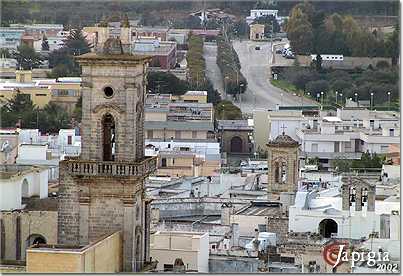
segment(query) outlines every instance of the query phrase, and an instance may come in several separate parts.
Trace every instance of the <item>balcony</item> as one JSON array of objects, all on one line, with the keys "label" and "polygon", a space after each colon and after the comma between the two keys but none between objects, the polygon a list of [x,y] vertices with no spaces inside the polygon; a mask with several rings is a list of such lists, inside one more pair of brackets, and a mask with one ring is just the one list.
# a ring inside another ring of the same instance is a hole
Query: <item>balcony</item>
[{"label": "balcony", "polygon": [[124,162],[102,161],[98,161],[78,160],[70,159],[62,161],[67,167],[68,172],[72,175],[77,176],[103,176],[124,177],[131,176],[146,177],[152,173],[156,170],[157,162],[156,157],[148,157],[143,160],[136,162]]}]

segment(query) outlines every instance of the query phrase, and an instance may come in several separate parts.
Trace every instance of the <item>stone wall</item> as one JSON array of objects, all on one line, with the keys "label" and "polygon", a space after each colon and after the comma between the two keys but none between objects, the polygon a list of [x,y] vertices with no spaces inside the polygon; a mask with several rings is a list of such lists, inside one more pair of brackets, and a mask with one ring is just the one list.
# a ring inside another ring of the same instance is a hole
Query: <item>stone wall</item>
[{"label": "stone wall", "polygon": [[[143,180],[138,177],[117,177],[109,176],[73,177],[68,174],[63,166],[63,162],[61,162],[61,174],[60,181],[64,184],[60,186],[59,222],[58,223],[59,243],[71,245],[87,244],[96,240],[103,235],[118,231],[123,231],[124,257],[124,268],[126,272],[132,270],[136,267],[133,262],[141,263],[144,259],[143,249],[147,247],[143,238],[146,230],[143,226],[146,222],[144,217],[143,186]],[[137,246],[137,237],[141,242]],[[137,269],[141,266],[137,264]]]},{"label": "stone wall", "polygon": [[73,273],[87,272],[98,273],[114,273],[122,271],[122,237],[119,231],[85,247],[70,248],[66,247],[64,248],[59,246],[55,249],[51,247],[35,247],[28,250],[27,253],[28,254],[26,271],[30,273],[47,273],[51,272],[64,273],[68,272]]},{"label": "stone wall", "polygon": [[285,241],[287,238],[288,228],[288,224],[289,218],[285,216],[278,216],[274,217],[268,217],[267,230],[269,232],[273,232],[277,234],[277,237],[280,242]]},{"label": "stone wall", "polygon": [[[225,130],[221,132],[222,146],[222,150],[223,152],[232,153],[250,153],[248,135],[249,131],[239,131]],[[232,152],[231,149],[231,141],[234,137],[238,137],[242,139],[242,151],[240,152]]]},{"label": "stone wall", "polygon": [[[4,245],[2,245],[2,251],[4,247],[4,252],[2,252],[2,259],[9,260],[25,260],[26,252],[27,247],[31,245],[28,241],[30,237],[35,237],[39,235],[45,239],[47,243],[57,243],[57,221],[58,215],[56,211],[31,211],[9,212],[2,211],[0,216],[4,229],[4,235],[2,235],[4,239]],[[19,247],[19,258],[17,258],[17,247]],[[17,227],[17,220],[19,220],[19,227]]]},{"label": "stone wall", "polygon": [[233,257],[210,257],[209,262],[209,273],[254,273],[258,272],[258,266],[259,262],[257,258]]},{"label": "stone wall", "polygon": [[[108,59],[103,60],[102,66],[100,66],[100,61],[80,57],[79,59],[82,66],[82,95],[83,99],[82,136],[82,153],[81,158],[87,160],[102,160],[103,156],[102,143],[103,145],[102,122],[103,116],[108,113],[113,116],[115,124],[115,160],[138,160],[143,157],[144,145],[143,130],[144,116],[145,74],[147,66],[144,64],[145,60],[129,61],[124,61]],[[106,96],[104,92],[104,87],[111,87],[113,91],[113,96]]]}]

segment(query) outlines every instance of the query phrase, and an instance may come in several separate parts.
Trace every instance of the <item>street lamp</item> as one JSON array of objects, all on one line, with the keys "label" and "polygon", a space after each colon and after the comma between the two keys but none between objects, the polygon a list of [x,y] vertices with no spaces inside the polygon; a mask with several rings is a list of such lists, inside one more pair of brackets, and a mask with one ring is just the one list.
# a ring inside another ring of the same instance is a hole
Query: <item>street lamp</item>
[{"label": "street lamp", "polygon": [[226,85],[227,81],[226,80],[230,78],[227,76],[225,76],[224,81],[224,97],[226,100],[227,96],[227,83]]},{"label": "street lamp", "polygon": [[320,92],[321,96],[321,102],[322,108],[323,110],[324,96],[324,92]]},{"label": "street lamp", "polygon": [[338,102],[338,91],[335,91],[336,96],[335,94],[336,97],[335,100],[336,102],[336,106]]},{"label": "street lamp", "polygon": [[354,93],[355,97],[355,101],[358,107],[358,93]]},{"label": "street lamp", "polygon": [[283,93],[281,93],[281,102],[280,106],[284,105],[283,104]]},{"label": "street lamp", "polygon": [[388,96],[388,111],[390,111],[391,103],[391,92],[387,92]]},{"label": "street lamp", "polygon": [[370,94],[371,97],[370,102],[370,108],[372,111],[374,104],[373,100],[374,102],[373,98],[374,94],[372,91]]},{"label": "street lamp", "polygon": [[240,109],[241,107],[241,102],[242,104],[241,95],[241,90],[244,85],[242,82],[239,87],[239,99]]}]

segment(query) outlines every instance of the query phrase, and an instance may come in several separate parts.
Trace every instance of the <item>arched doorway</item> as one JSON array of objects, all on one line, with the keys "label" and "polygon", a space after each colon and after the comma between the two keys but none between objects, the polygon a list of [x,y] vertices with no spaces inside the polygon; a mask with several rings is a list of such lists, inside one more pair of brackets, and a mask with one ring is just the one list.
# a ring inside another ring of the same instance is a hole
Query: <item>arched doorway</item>
[{"label": "arched doorway", "polygon": [[24,179],[22,183],[21,197],[24,198],[30,197],[29,196],[29,185],[27,179]]},{"label": "arched doorway", "polygon": [[231,144],[230,148],[231,150],[229,151],[237,153],[243,152],[242,147],[242,139],[240,137],[236,136],[234,136],[231,140],[230,144]]},{"label": "arched doorway", "polygon": [[336,222],[332,219],[323,219],[319,224],[319,234],[326,238],[331,238],[332,234],[332,233],[337,234],[338,232],[338,226]]},{"label": "arched doorway", "polygon": [[47,243],[46,238],[39,234],[31,234],[27,239],[26,241],[27,247],[34,245],[41,244],[45,244]]},{"label": "arched doorway", "polygon": [[108,113],[103,116],[102,122],[103,138],[102,144],[103,146],[103,161],[114,161],[114,156],[115,134],[115,121],[112,115]]}]

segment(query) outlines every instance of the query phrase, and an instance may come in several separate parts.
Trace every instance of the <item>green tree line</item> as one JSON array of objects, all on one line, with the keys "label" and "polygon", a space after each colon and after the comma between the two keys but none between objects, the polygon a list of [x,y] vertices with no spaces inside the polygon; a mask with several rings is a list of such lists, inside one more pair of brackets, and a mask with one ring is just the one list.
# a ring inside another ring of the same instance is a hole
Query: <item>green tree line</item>
[{"label": "green tree line", "polygon": [[397,24],[393,33],[389,35],[385,35],[381,32],[376,30],[370,31],[369,29],[359,26],[351,15],[342,15],[335,13],[326,15],[325,12],[315,9],[315,6],[308,2],[304,2],[296,5],[291,11],[285,27],[290,43],[291,47],[296,54],[342,54],[346,56],[377,57],[391,57],[394,65],[396,64],[399,53],[399,40],[398,40],[400,29]]},{"label": "green tree line", "polygon": [[227,94],[236,95],[240,93],[244,93],[247,88],[247,80],[240,71],[241,67],[238,56],[230,41],[227,41],[224,37],[220,35],[217,39],[217,64],[221,71],[222,75],[224,79],[224,83],[225,89]]}]

